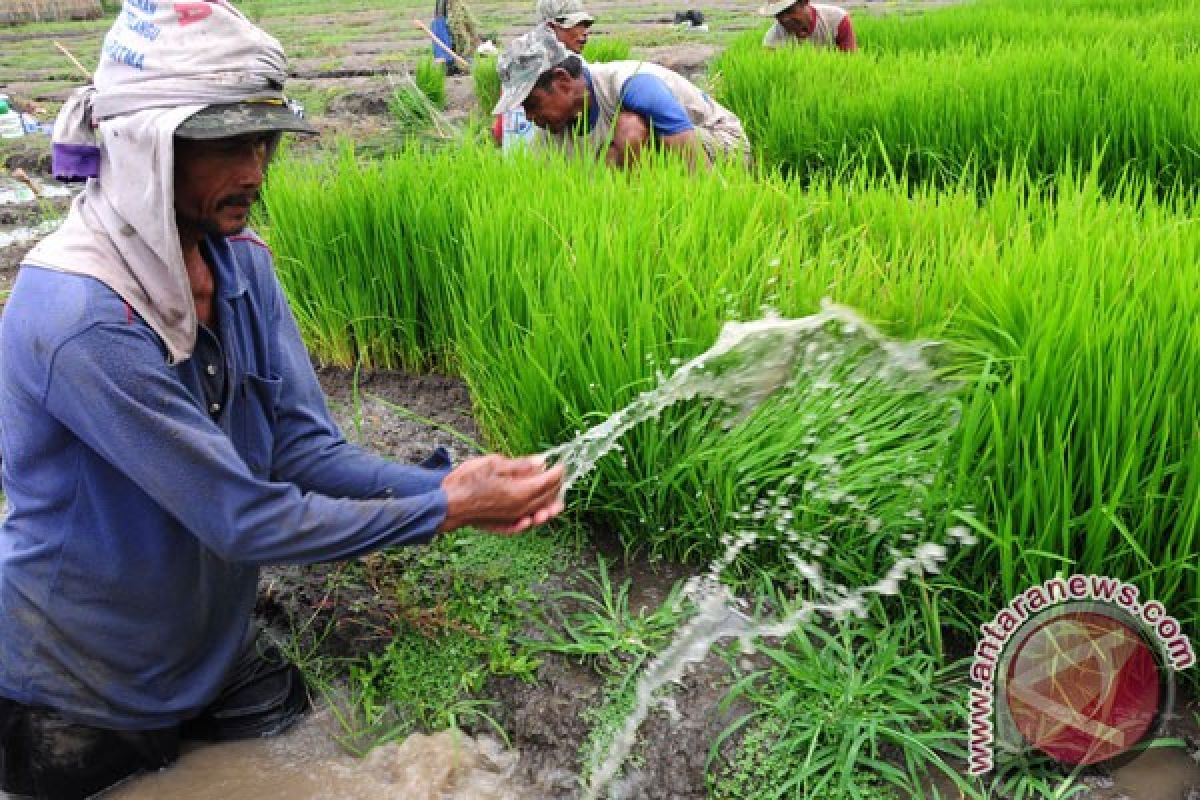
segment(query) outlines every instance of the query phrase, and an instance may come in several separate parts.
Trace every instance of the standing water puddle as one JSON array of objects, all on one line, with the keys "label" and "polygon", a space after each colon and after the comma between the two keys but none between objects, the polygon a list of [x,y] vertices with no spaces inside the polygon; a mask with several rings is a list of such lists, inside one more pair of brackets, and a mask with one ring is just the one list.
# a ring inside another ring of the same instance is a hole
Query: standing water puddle
[{"label": "standing water puddle", "polygon": [[379,746],[361,759],[343,753],[332,736],[333,721],[327,712],[312,714],[288,733],[272,738],[203,746],[187,752],[169,769],[136,779],[103,795],[104,800],[326,800],[524,800],[531,795],[513,790],[511,776],[519,757],[493,739],[446,731],[428,736],[416,734],[399,743]]},{"label": "standing water puddle", "polygon": [[[965,528],[949,528],[940,544],[918,534],[932,527],[914,507],[909,525],[887,549],[888,565],[873,582],[853,589],[825,578],[820,559],[833,548],[828,535],[800,531],[792,505],[795,497],[819,497],[858,513],[868,531],[878,531],[882,523],[868,497],[856,497],[840,485],[841,466],[832,456],[816,454],[817,435],[797,447],[818,470],[820,479],[798,484],[793,474],[741,510],[742,530],[724,537],[725,553],[705,573],[688,581],[684,593],[694,613],[662,654],[644,672],[637,687],[636,706],[603,755],[592,766],[583,797],[594,800],[607,788],[613,797],[636,797],[636,776],[618,780],[619,772],[635,742],[639,725],[657,704],[667,705],[660,691],[679,681],[690,664],[699,661],[720,639],[737,638],[749,649],[758,637],[785,637],[816,613],[836,619],[864,612],[868,595],[895,594],[904,579],[938,571],[948,544],[972,542]],[[177,765],[109,793],[105,800],[145,800],[167,797],[177,800],[318,800],[400,798],[407,800],[504,800],[535,795],[512,787],[517,755],[491,740],[444,732],[374,749],[364,760],[342,754],[331,735],[329,721],[318,714],[281,738],[202,747],[184,755]],[[685,364],[602,423],[544,454],[546,461],[565,465],[567,487],[581,480],[630,428],[655,418],[673,404],[694,399],[715,399],[732,409],[738,422],[770,397],[804,379],[807,390],[835,395],[834,406],[855,404],[855,387],[878,382],[905,386],[936,398],[941,390],[922,354],[925,343],[900,343],[887,338],[850,310],[827,305],[817,314],[795,320],[776,317],[726,325],[712,348]],[[753,620],[720,579],[737,557],[752,550],[760,540],[778,548],[811,596],[775,619]],[[898,466],[892,477],[919,493],[932,480],[927,474],[915,479]],[[871,445],[864,439],[850,457],[867,458]]]},{"label": "standing water puddle", "polygon": [[22,226],[11,228],[0,227],[0,249],[12,246],[27,244],[33,242],[54,231],[61,225],[61,220],[47,220],[33,226]]},{"label": "standing water puddle", "polygon": [[[0,206],[11,205],[18,205],[30,203],[39,198],[48,199],[67,197],[71,195],[72,191],[69,187],[57,184],[46,183],[35,179],[29,179],[33,186],[22,181],[3,179],[0,183]],[[37,190],[35,195],[34,186]]]},{"label": "standing water puddle", "polygon": [[[0,180],[0,209],[11,207],[30,206],[40,200],[45,201],[72,196],[74,190],[66,186],[44,182],[31,178],[29,183],[22,181],[5,178]],[[0,225],[0,249],[31,243],[54,231],[61,223],[61,219],[48,219],[38,223],[12,226]],[[27,218],[19,215],[17,220],[24,220]],[[33,218],[39,216],[34,209]]]}]

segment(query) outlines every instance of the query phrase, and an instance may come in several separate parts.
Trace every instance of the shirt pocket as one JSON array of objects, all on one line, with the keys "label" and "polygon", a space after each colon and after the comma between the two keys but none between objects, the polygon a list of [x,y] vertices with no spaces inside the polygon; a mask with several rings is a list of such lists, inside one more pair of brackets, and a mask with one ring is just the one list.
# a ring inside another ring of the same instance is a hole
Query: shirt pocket
[{"label": "shirt pocket", "polygon": [[282,380],[274,377],[263,377],[247,373],[239,387],[241,414],[237,440],[235,444],[244,461],[255,476],[267,480],[271,474],[274,439],[277,418],[276,408],[281,394]]}]

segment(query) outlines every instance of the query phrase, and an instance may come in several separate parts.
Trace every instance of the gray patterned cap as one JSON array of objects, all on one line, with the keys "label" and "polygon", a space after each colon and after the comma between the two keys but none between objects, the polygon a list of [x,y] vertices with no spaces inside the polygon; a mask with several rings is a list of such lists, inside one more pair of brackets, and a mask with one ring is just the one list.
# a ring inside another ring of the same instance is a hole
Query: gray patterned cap
[{"label": "gray patterned cap", "polygon": [[502,93],[492,115],[501,115],[514,110],[523,104],[541,75],[557,66],[572,55],[545,26],[539,26],[531,31],[513,40],[497,58],[497,70],[501,79]]},{"label": "gray patterned cap", "polygon": [[185,120],[174,132],[177,137],[194,140],[211,140],[255,133],[286,131],[313,134],[318,133],[317,129],[297,115],[287,103],[275,101],[248,101],[239,103],[210,105]]},{"label": "gray patterned cap", "polygon": [[537,23],[543,23],[554,22],[564,27],[569,28],[582,23],[594,23],[594,17],[586,11],[581,0],[538,0],[536,7]]}]

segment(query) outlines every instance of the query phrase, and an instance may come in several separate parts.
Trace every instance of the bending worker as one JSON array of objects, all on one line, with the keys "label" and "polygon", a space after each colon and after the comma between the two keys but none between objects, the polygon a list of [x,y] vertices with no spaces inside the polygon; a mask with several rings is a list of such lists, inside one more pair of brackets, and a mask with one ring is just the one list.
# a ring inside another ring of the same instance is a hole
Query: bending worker
[{"label": "bending worker", "polygon": [[636,162],[644,148],[655,147],[680,153],[691,163],[709,163],[723,157],[749,159],[750,146],[738,118],[676,72],[648,62],[626,61],[587,65],[563,46],[547,29],[540,27],[512,41],[497,62],[503,92],[494,112],[499,115],[521,106],[530,120],[545,132],[537,141],[562,147],[565,151],[603,155],[610,165],[621,167]]},{"label": "bending worker", "polygon": [[847,52],[858,50],[849,13],[836,6],[812,3],[807,0],[781,0],[759,8],[759,15],[774,17],[775,21],[764,36],[763,47],[772,48],[801,44],[810,44],[817,47],[834,47]]},{"label": "bending worker", "polygon": [[307,693],[297,670],[257,634],[252,618],[260,565],[346,560],[388,546],[429,542],[438,533],[469,525],[509,535],[545,522],[560,511],[561,469],[547,470],[534,459],[474,458],[452,469],[444,449],[418,467],[389,462],[348,444],[332,420],[266,247],[245,225],[282,131],[313,132],[284,105],[285,57],[278,43],[224,2],[158,5],[128,0],[108,36],[94,86],[71,95],[56,125],[55,173],[90,178],[62,227],[37,246],[24,261],[0,323],[0,445],[3,449],[3,487],[12,509],[0,528],[0,788],[15,795],[58,800],[87,797],[137,772],[162,768],[178,756],[180,739],[225,740],[271,735],[286,729],[307,707]]},{"label": "bending worker", "polygon": [[[583,7],[579,0],[539,0],[536,7],[537,25],[550,31],[566,49],[577,55],[583,60],[582,53],[589,39],[590,29],[595,20]],[[523,109],[519,105],[503,114],[496,115],[493,127],[493,136],[504,147],[512,147],[519,142],[523,144],[532,143],[536,131],[528,121]]]}]

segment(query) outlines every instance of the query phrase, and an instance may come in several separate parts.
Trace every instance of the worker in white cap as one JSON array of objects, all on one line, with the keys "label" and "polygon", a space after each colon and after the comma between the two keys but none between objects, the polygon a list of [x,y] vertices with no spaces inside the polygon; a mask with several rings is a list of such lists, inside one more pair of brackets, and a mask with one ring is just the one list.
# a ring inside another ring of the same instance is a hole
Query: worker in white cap
[{"label": "worker in white cap", "polygon": [[588,40],[591,28],[595,21],[594,17],[584,8],[581,0],[538,0],[536,8],[537,24],[543,25],[550,30],[565,48],[580,56]]},{"label": "worker in white cap", "polygon": [[[594,17],[586,11],[579,0],[538,0],[536,7],[536,23],[554,35],[563,46],[583,60],[582,52],[588,41]],[[537,129],[527,118],[522,107],[518,105],[504,114],[495,116],[494,134],[505,149],[531,144]]]},{"label": "worker in white cap", "polygon": [[759,15],[772,17],[776,20],[764,36],[763,46],[769,48],[806,44],[818,47],[835,48],[849,53],[858,49],[849,13],[843,9],[832,5],[812,3],[807,0],[780,0],[763,6],[758,11]]}]

